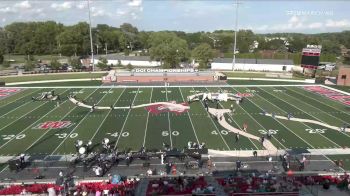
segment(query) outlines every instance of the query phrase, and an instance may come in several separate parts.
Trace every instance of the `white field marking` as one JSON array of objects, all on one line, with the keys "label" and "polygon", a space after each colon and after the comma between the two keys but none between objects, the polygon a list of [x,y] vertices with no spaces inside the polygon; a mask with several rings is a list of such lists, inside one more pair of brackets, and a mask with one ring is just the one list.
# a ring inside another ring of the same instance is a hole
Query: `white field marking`
[{"label": "white field marking", "polygon": [[[55,149],[51,154],[51,155],[55,153],[60,147],[69,137],[69,135],[71,135],[79,126],[89,115],[90,114],[92,113],[90,112],[88,112],[84,117],[83,119],[79,121],[79,123],[67,134],[67,138],[66,136],[61,142]],[[98,104],[103,100],[104,96],[108,95],[107,94],[107,93],[103,95],[103,97],[96,103]],[[100,88],[97,88],[94,92],[98,89]],[[90,95],[93,94],[92,92]],[[46,158],[45,156],[44,161]]]},{"label": "white field marking", "polygon": [[[25,151],[29,150],[29,149],[37,143],[42,138],[48,133],[49,133],[50,129],[51,130],[53,129],[51,128],[46,131],[34,142],[27,148],[26,149]],[[72,109],[62,117],[61,117],[59,121],[60,121],[66,118],[74,109],[78,107],[79,106],[75,106],[73,107],[72,108]],[[97,89],[96,90],[89,94],[87,97],[91,96]],[[68,101],[68,99],[62,103],[63,104],[64,102]]]},{"label": "white field marking", "polygon": [[[240,130],[243,130],[240,126],[233,118],[231,115],[228,115],[231,120],[237,125]],[[251,139],[252,138],[247,137],[250,142],[252,143],[256,150],[259,150],[257,146],[255,144]],[[220,104],[222,108],[224,108],[222,104],[219,102],[219,104]],[[220,88],[221,90],[223,89],[221,88]],[[208,90],[207,87],[206,89]]]},{"label": "white field marking", "polygon": [[[286,113],[284,114],[287,114],[287,112],[281,108],[269,101],[263,97],[259,95],[257,95],[266,101],[267,102],[274,106],[280,110]],[[341,146],[336,143],[335,142],[331,140],[327,137],[320,133],[317,133],[326,139],[330,142],[336,145],[336,146],[341,147]],[[311,129],[314,129],[312,128],[306,124],[302,122],[299,123],[301,123],[305,126]],[[271,94],[266,91],[265,92],[267,93],[277,98],[277,97]],[[293,104],[292,106],[295,108],[295,107]],[[287,103],[286,101],[285,103]],[[291,105],[290,103],[289,105]]]},{"label": "white field marking", "polygon": [[[310,144],[305,140],[298,135],[292,131],[282,123],[278,120],[277,119],[273,119],[280,124],[296,136],[303,141],[308,145],[313,148],[315,148],[314,146]],[[260,106],[255,103],[248,98],[247,98],[248,100],[262,110],[263,110]]]},{"label": "white field marking", "polygon": [[[92,137],[91,136],[90,141],[92,141],[101,128],[103,124],[111,112],[113,110],[109,110],[108,113],[100,124],[99,126]],[[113,106],[117,103],[122,94],[124,93],[125,89],[123,89],[123,90],[120,95],[119,95],[117,99],[114,103]]]},{"label": "white field marking", "polygon": [[[309,98],[322,104],[323,105],[331,107],[336,110],[341,112],[342,113],[343,113],[350,116],[350,113],[343,111],[331,105],[328,105],[323,102],[319,101],[318,99],[314,99],[311,97],[305,94],[301,94],[300,92],[293,90],[291,89],[293,88],[285,88],[296,93],[304,96]],[[339,104],[342,105],[344,105],[332,99],[328,99],[333,101],[334,101],[334,102]],[[306,90],[303,90],[309,92],[315,95],[318,95],[314,93]],[[323,97],[326,98],[328,97]]]},{"label": "white field marking", "polygon": [[[32,128],[32,126],[39,122],[42,119],[47,115],[51,113],[57,109],[57,107],[55,107],[55,108],[51,110],[44,115],[40,117],[40,118],[30,125],[28,126],[23,130],[19,133],[16,134],[16,136],[17,136],[23,133],[27,130],[31,128]],[[13,137],[13,138],[9,140],[0,146],[0,150],[2,148],[10,142],[14,140],[17,137]],[[63,93],[64,93],[70,89],[68,89],[62,92]],[[44,104],[46,103],[48,102],[44,102]]]},{"label": "white field marking", "polygon": [[[170,120],[169,111],[167,112],[168,122],[168,127],[170,140],[170,144],[171,150],[173,148],[172,137],[171,138],[172,132]],[[165,86],[166,101],[168,102],[169,100],[168,99],[167,92],[168,90]]]},{"label": "white field marking", "polygon": [[[212,118],[212,117],[209,116],[208,118],[209,118],[219,134],[227,148],[230,150],[232,150],[230,148],[223,137],[220,130],[218,128]],[[200,102],[202,105],[205,111],[205,106],[204,105],[200,100]],[[191,89],[196,90],[194,88]],[[203,89],[203,86],[202,87]]]},{"label": "white field marking", "polygon": [[[187,115],[190,121],[192,128],[198,144],[200,143],[196,133],[196,131],[193,124],[191,117],[188,110],[187,111]],[[182,97],[182,100],[185,101],[184,97],[183,96],[183,92],[182,94],[181,88],[178,88]]]},{"label": "white field marking", "polygon": [[[246,111],[241,105],[238,106],[252,119],[263,129],[266,131],[268,131],[265,127],[258,122],[255,118],[251,116],[251,114]],[[276,139],[278,138],[273,137],[273,139],[274,139],[282,146],[286,149],[289,149],[284,145],[278,140]],[[233,88],[231,89],[239,93],[239,91],[238,91]],[[252,102],[251,100],[250,102]]]},{"label": "white field marking", "polygon": [[[304,102],[301,103],[304,103],[320,111],[322,113],[320,114],[325,114],[331,117],[339,120],[344,123],[348,123],[347,122],[335,116],[333,116],[326,112],[308,103]],[[283,95],[288,95],[286,96],[290,97],[299,102],[300,102],[302,101],[298,99],[286,93],[286,94]],[[322,121],[320,121],[324,123],[326,122]],[[319,120],[321,119],[316,119]],[[304,110],[303,112],[305,112]],[[326,124],[328,124],[327,122]]]},{"label": "white field marking", "polygon": [[[29,95],[29,94],[33,94],[39,91],[41,89],[37,89],[39,90],[35,90],[34,92],[29,91],[28,95],[27,92],[25,93],[26,94],[22,96],[12,101],[11,101],[0,107],[0,109],[14,102],[18,101],[18,100],[23,98]],[[7,97],[3,100],[1,100],[1,102],[5,100],[6,98],[10,98],[12,96],[8,97]],[[26,89],[22,92],[25,92],[25,90],[28,90]]]},{"label": "white field marking", "polygon": [[[114,149],[116,149],[120,138],[123,132],[123,130],[125,126],[128,119],[128,117],[131,111],[131,109],[129,109],[129,110],[126,117],[122,127],[119,134],[118,138],[115,144]],[[131,104],[132,106],[138,94],[140,88],[138,88],[137,91],[136,95],[135,95]]]},{"label": "white field marking", "polygon": [[[225,87],[272,87],[295,86],[324,86],[322,85],[317,84],[307,85],[303,84],[299,85],[277,85],[279,84],[271,85],[213,85],[208,84],[204,85],[188,85],[178,86],[180,85],[169,86],[169,88],[179,88],[177,87],[184,88],[190,88],[195,87],[193,88],[200,87]],[[137,87],[146,88],[164,88],[164,86],[151,86],[153,85],[147,86],[128,86],[121,85],[117,86],[98,86],[98,88],[133,88]],[[41,87],[39,86],[35,86],[37,87],[23,87],[25,88],[32,89],[59,88],[67,88],[67,86],[53,86],[49,87],[45,86]],[[70,88],[96,88],[96,86],[70,86]],[[22,88],[20,87],[5,87],[8,88]]]},{"label": "white field marking", "polygon": [[[271,95],[288,104],[310,116],[311,116],[315,119],[323,123],[327,124],[329,124],[325,122],[316,117],[310,113],[305,112],[303,109],[299,109],[299,108],[293,105],[288,102],[286,102],[286,101],[279,98],[271,94],[267,91],[262,89],[262,90]],[[299,100],[298,100],[295,98],[287,94],[284,95],[288,95],[286,96],[290,97],[299,102],[301,101]],[[309,105],[318,110],[321,111],[321,110],[307,103],[305,104]],[[349,135],[340,131],[340,133],[341,133],[346,136],[349,137],[350,137]],[[343,122],[348,123],[336,117],[333,118],[335,118]],[[334,116],[332,116],[326,113],[328,115],[332,117]]]},{"label": "white field marking", "polygon": [[[147,136],[148,126],[149,116],[150,112],[148,110],[147,117],[145,128],[145,132],[144,136],[143,145],[141,146],[145,147],[146,138]],[[153,87],[151,90],[151,94],[149,102],[151,103],[153,94]]]},{"label": "white field marking", "polygon": [[32,103],[32,101],[27,101],[27,102],[13,109],[6,113],[1,116],[0,117],[1,119],[4,115],[5,116],[10,113],[15,111],[20,108],[30,103]]},{"label": "white field marking", "polygon": [[[0,129],[0,132],[4,129],[16,122],[28,114],[37,109],[46,103],[48,102],[43,101],[43,103],[39,105],[30,111],[21,116],[12,122],[8,124]],[[33,101],[29,101],[27,102],[31,102]]]}]

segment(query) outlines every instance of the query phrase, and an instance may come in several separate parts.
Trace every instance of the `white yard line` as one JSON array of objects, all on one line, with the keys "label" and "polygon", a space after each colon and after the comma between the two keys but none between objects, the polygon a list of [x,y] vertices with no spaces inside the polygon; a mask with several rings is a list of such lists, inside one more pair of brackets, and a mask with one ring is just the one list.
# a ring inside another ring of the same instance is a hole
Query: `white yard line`
[{"label": "white yard line", "polygon": [[[16,136],[17,136],[23,133],[27,130],[31,128],[32,128],[32,126],[39,122],[42,119],[46,116],[51,113],[57,109],[57,107],[56,107],[52,110],[51,110],[44,115],[33,123],[27,127],[19,133],[16,134]],[[13,138],[9,140],[0,146],[0,150],[2,148],[10,142],[14,140],[17,137],[13,137]],[[70,88],[66,90],[61,93],[64,93],[70,89]],[[46,103],[48,102],[44,102],[44,104]]]},{"label": "white yard line", "polygon": [[[51,130],[53,129],[51,128],[47,130],[41,135],[41,136],[28,147],[27,147],[25,151],[29,150],[33,146],[39,141],[48,133],[49,133],[50,129]],[[72,109],[62,117],[59,121],[61,121],[67,117],[74,109],[78,107],[79,106],[76,106],[72,107]],[[68,101],[68,99],[62,103],[61,102],[61,106],[64,102]],[[94,91],[89,95],[90,96]]]},{"label": "white yard line", "polygon": [[[118,138],[115,144],[114,149],[116,149],[120,138],[123,132],[125,126],[128,119],[128,117],[131,111],[131,109],[129,109],[129,110],[126,117],[122,127],[118,136]],[[136,95],[135,95],[133,100],[131,104],[131,106],[132,106],[139,92],[140,88],[138,88],[137,91]]]},{"label": "white yard line", "polygon": [[[325,122],[316,117],[310,113],[306,112],[302,109],[300,109],[297,107],[284,100],[280,99],[280,98],[273,95],[267,91],[262,89],[265,92],[271,95],[288,104],[301,111],[310,116],[311,116],[315,119],[323,123],[327,124],[329,124]],[[287,94],[285,94],[283,95],[287,95],[287,96],[292,98],[297,101],[299,102],[301,101]],[[311,106],[316,109],[322,112],[323,111],[307,103],[306,104]],[[339,132],[348,137],[350,137],[349,135],[342,132]],[[341,120],[342,119],[338,119],[340,120],[343,122],[348,123],[346,122]],[[326,114],[330,116],[330,115],[326,113]],[[339,118],[335,117],[333,118],[337,118],[337,119]],[[304,101],[303,103],[305,103]],[[332,115],[331,117],[333,117]]]},{"label": "white yard line", "polygon": [[0,117],[1,118],[9,114],[10,113],[14,112],[18,109],[30,103],[32,103],[31,99],[30,101],[28,100],[27,102],[13,109],[6,113],[1,116]]},{"label": "white yard line", "polygon": [[[349,116],[350,116],[350,113],[345,111],[343,111],[331,105],[328,105],[323,102],[322,102],[317,99],[315,99],[305,94],[301,94],[300,92],[293,90],[290,88],[285,88],[288,90],[292,91],[296,93],[304,96],[309,98],[322,104],[323,105],[328,106]],[[343,104],[336,101],[332,99],[328,99],[328,100],[335,101],[333,102],[340,104],[338,105],[343,105]],[[311,93],[315,95],[319,95],[310,91],[308,91],[304,89],[303,90]],[[323,96],[323,97],[327,99],[327,98],[328,97]]]},{"label": "white yard line", "polygon": [[[19,120],[28,114],[32,112],[40,107],[46,103],[48,102],[44,101],[43,102],[43,103],[39,105],[23,115],[13,121],[0,129],[0,134],[1,132],[1,131],[11,125]],[[31,100],[29,101],[28,102],[28,103],[32,103],[32,100]]]},{"label": "white yard line", "polygon": [[[267,132],[268,130],[262,125],[253,117],[252,117],[250,113],[249,113],[240,105],[238,106],[254,121],[263,129]],[[276,139],[278,138],[273,137],[273,139],[274,139],[282,146],[286,149],[288,148],[282,144],[279,140]],[[234,90],[237,92],[238,92],[238,91],[232,88]],[[252,102],[251,99],[250,101]]]},{"label": "white yard line", "polygon": [[[9,102],[2,106],[0,106],[0,109],[14,102],[18,101],[18,100],[23,98],[29,95],[30,94],[34,94],[34,93],[39,91],[41,89],[37,89],[39,90],[35,90],[34,92],[29,91],[29,93],[26,92],[25,95],[22,96],[14,100]],[[4,99],[0,101],[1,102],[5,100],[7,98],[9,98],[12,96],[8,97],[7,97]],[[25,91],[24,89],[23,94]],[[20,93],[19,91],[18,93]]]},{"label": "white yard line", "polygon": [[[240,126],[234,119],[231,115],[228,115],[231,120],[237,125],[240,130],[243,130]],[[250,142],[252,143],[256,150],[259,150],[257,146],[255,144],[251,139],[252,138],[247,137]],[[222,104],[219,102],[219,104],[220,104],[222,108],[224,108]],[[220,88],[221,90],[223,89],[221,88]],[[237,105],[239,105],[238,103]]]},{"label": "white yard line", "polygon": [[[145,147],[146,138],[147,136],[148,126],[149,116],[150,112],[148,110],[146,124],[145,128],[145,132],[144,136],[143,145],[141,146]],[[151,94],[149,102],[150,104],[152,101],[153,91],[153,87],[151,90]]]},{"label": "white yard line", "polygon": [[[69,135],[71,135],[79,126],[91,113],[92,112],[88,112],[84,117],[83,119],[79,121],[79,123],[66,135],[68,136],[64,138],[61,142],[50,155],[53,155],[61,146],[69,137]],[[98,104],[104,99],[102,98],[108,94],[109,93],[107,93],[96,103]],[[92,94],[98,89],[100,88],[95,88],[97,89],[90,94],[91,96]],[[46,158],[47,157],[43,158],[46,159]]]},{"label": "white yard line", "polygon": [[[187,115],[190,121],[192,128],[198,144],[200,144],[199,140],[197,136],[196,129],[195,129],[190,115],[189,111],[187,111]],[[184,98],[183,94],[180,87],[178,88],[179,90],[181,95],[184,102],[186,101]]]},{"label": "white yard line", "polygon": [[[288,112],[279,107],[266,99],[263,97],[259,95],[258,96],[260,97],[270,104],[275,106],[276,107],[280,110],[284,112],[286,115]],[[342,147],[336,143],[335,142],[331,140],[327,137],[322,134],[318,133],[318,134],[326,139],[330,142],[334,144],[339,147]],[[301,123],[305,126],[311,129],[312,129],[311,127],[306,124],[302,122],[299,123]],[[277,97],[272,94],[271,94],[266,91],[265,92],[267,93],[277,98]],[[294,105],[292,106],[295,108],[297,108]],[[285,103],[287,103],[286,101]],[[291,105],[290,103],[289,105]]]},{"label": "white yard line", "polygon": [[[170,120],[169,111],[167,112],[168,120],[168,126],[170,141],[170,145],[171,149],[173,149],[172,136],[171,138],[172,133],[171,124]],[[169,101],[168,99],[167,92],[168,90],[166,86],[165,88],[166,99],[167,103]]]},{"label": "white yard line", "polygon": [[[112,110],[111,111],[110,109],[108,113],[102,121],[97,129],[94,134],[90,139],[90,141],[92,141],[99,131],[107,118],[111,112]],[[126,88],[124,88],[120,95],[119,95],[117,99],[114,103],[113,106],[117,103],[123,93],[124,93],[125,89]]]},{"label": "white yard line", "polygon": [[[208,118],[209,118],[219,134],[222,140],[228,149],[231,150],[227,143],[223,137],[220,130],[218,128],[212,118],[212,117],[209,116]],[[205,108],[204,104],[200,101],[199,101],[202,105],[204,109],[205,109]],[[192,89],[195,91],[195,90],[193,87]],[[203,89],[203,86],[202,87]]]},{"label": "white yard line", "polygon": [[[307,144],[308,145],[313,148],[315,148],[314,146],[309,143],[301,137],[295,133],[291,130],[278,120],[277,119],[273,119],[277,122],[292,133]],[[263,110],[260,106],[255,103],[248,98],[247,98],[249,101],[262,110]]]}]

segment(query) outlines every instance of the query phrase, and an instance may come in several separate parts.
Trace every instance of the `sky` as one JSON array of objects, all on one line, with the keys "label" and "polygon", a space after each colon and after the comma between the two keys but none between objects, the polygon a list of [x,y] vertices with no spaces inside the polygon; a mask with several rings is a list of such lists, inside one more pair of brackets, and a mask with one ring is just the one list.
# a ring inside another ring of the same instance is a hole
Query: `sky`
[{"label": "sky", "polygon": [[[167,30],[175,30],[189,32],[223,30],[233,30],[235,27],[235,17],[236,9],[235,0],[121,0],[90,0],[90,5],[92,21],[92,25],[101,24],[106,24],[117,27],[123,23],[131,23],[140,30],[152,31]],[[342,0],[243,0],[238,0],[238,29],[250,29],[257,33],[293,32],[302,33],[310,33],[337,32],[345,30],[350,30],[350,1]],[[74,0],[70,1],[60,0],[0,0],[0,26],[5,26],[13,22],[34,21],[42,21],[53,20],[68,25],[72,25],[82,21],[88,21],[88,13],[87,0]]]}]

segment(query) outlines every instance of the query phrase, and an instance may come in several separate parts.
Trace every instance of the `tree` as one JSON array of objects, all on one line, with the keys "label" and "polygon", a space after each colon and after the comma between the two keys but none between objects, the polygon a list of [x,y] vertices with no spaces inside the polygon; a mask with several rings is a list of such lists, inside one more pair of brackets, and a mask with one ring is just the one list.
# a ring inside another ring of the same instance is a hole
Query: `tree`
[{"label": "tree", "polygon": [[129,71],[133,70],[133,66],[130,62],[126,67]]},{"label": "tree", "polygon": [[24,67],[25,71],[32,71],[34,69],[35,65],[35,64],[32,60],[28,59],[30,60],[26,60]]},{"label": "tree", "polygon": [[55,70],[59,70],[57,69],[61,68],[62,65],[61,64],[58,60],[57,58],[53,58],[50,63],[51,68]]},{"label": "tree", "polygon": [[188,46],[186,41],[177,37],[176,34],[167,32],[157,32],[151,34],[149,41],[150,46],[151,46],[149,50],[151,59],[154,60],[160,60],[163,67],[164,68],[176,68],[181,61],[186,61],[189,55],[189,53]]},{"label": "tree", "polygon": [[82,64],[81,63],[80,59],[75,57],[71,57],[69,60],[70,65],[75,69],[81,69]]},{"label": "tree", "polygon": [[199,61],[200,68],[207,68],[208,63],[211,58],[213,58],[213,51],[210,45],[205,43],[203,44],[201,44],[195,48],[194,49],[192,52],[192,56],[195,60]]},{"label": "tree", "polygon": [[106,58],[102,58],[102,56],[99,60],[98,65],[97,63],[97,68],[98,66],[101,70],[105,70],[108,66],[107,62],[108,64],[108,62]]},{"label": "tree", "polygon": [[4,61],[4,56],[2,52],[0,50],[0,63],[1,65]]}]

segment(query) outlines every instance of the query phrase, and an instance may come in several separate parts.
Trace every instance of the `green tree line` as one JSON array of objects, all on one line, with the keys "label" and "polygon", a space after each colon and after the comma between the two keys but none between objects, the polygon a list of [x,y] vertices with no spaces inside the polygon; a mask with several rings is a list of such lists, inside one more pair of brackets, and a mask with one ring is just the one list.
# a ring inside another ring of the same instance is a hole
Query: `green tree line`
[{"label": "green tree line", "polygon": [[[118,27],[114,27],[103,24],[99,24],[92,29],[92,33],[95,53],[105,54],[106,47],[109,52],[123,52],[127,55],[133,51],[141,51],[141,55],[149,55],[152,59],[156,59],[161,61],[164,67],[173,67],[182,62],[188,62],[194,59],[204,68],[212,57],[232,57],[234,32],[229,30],[219,30],[211,32],[200,32],[188,33],[180,31],[163,31],[159,32],[145,31],[139,31],[135,26],[125,23]],[[89,24],[85,22],[81,22],[74,25],[68,26],[52,21],[46,21],[44,22],[17,22],[7,25],[0,29],[0,61],[3,61],[3,54],[41,55],[50,54],[61,54],[67,56],[74,56],[78,57],[90,54]],[[240,53],[238,57],[245,58],[264,58],[259,52],[265,50],[273,50],[278,52],[272,58],[287,58],[292,59],[297,63],[300,58],[300,51],[308,44],[319,44],[323,46],[321,60],[332,61],[341,54],[340,45],[350,48],[350,31],[346,31],[335,33],[307,34],[291,33],[256,34],[250,30],[239,30],[237,34],[237,46]],[[278,39],[266,40],[270,37],[285,37],[289,44],[286,48],[285,41]],[[260,42],[258,48],[251,47],[254,41]]]}]

